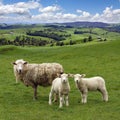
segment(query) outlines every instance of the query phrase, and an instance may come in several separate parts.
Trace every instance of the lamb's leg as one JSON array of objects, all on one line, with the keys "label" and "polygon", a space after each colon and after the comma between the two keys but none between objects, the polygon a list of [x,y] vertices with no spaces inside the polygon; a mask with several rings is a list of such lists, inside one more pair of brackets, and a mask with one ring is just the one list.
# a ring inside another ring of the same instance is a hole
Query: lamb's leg
[{"label": "lamb's leg", "polygon": [[58,94],[54,94],[54,98],[53,102],[57,102],[58,100]]},{"label": "lamb's leg", "polygon": [[82,103],[87,103],[87,92],[84,92],[81,94],[82,98]]},{"label": "lamb's leg", "polygon": [[60,103],[59,108],[62,108],[63,104],[63,97],[61,95],[60,99]]},{"label": "lamb's leg", "polygon": [[102,92],[103,101],[107,102],[108,100],[108,93],[106,89],[107,88],[102,88],[104,89],[100,89],[101,94]]},{"label": "lamb's leg", "polygon": [[83,103],[87,103],[87,96],[88,90],[86,89],[82,90],[80,90],[81,94],[81,99],[82,97],[81,102]]},{"label": "lamb's leg", "polygon": [[68,95],[65,96],[66,106],[69,106]]},{"label": "lamb's leg", "polygon": [[59,108],[62,108],[63,104],[63,95],[59,94],[60,102]]},{"label": "lamb's leg", "polygon": [[52,105],[52,101],[53,91],[51,90],[49,94],[49,105]]}]

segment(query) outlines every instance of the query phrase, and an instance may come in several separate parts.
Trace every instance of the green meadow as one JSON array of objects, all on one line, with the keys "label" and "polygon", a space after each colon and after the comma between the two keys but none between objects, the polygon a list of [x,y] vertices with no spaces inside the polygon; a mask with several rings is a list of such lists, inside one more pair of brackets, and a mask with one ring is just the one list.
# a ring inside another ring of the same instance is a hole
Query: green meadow
[{"label": "green meadow", "polygon": [[[27,47],[5,46],[1,46],[0,49],[0,120],[119,120],[120,112],[120,53],[120,40],[115,40],[113,41],[86,43],[69,46],[55,47]],[[82,73],[86,74],[86,77],[101,76],[105,79],[108,92],[109,96],[109,101],[106,103],[102,101],[102,95],[98,92],[88,92],[88,104],[83,104],[80,102],[81,98],[80,93],[75,86],[74,80],[71,78],[69,79],[71,90],[69,96],[69,101],[70,105],[69,107],[63,106],[63,108],[59,109],[59,103],[55,103],[51,106],[48,105],[48,96],[50,91],[50,87],[44,87],[38,86],[38,98],[35,102],[32,98],[33,96],[33,91],[32,87],[27,87],[23,85],[20,81],[17,85],[15,82],[15,78],[13,72],[13,67],[12,62],[18,59],[23,59],[31,63],[55,62],[62,64],[66,73]]]}]

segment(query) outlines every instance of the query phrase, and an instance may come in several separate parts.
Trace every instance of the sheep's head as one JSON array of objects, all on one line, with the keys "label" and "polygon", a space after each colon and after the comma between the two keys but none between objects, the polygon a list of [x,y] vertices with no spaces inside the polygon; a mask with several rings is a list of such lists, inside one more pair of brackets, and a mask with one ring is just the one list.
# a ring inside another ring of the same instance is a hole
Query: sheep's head
[{"label": "sheep's head", "polygon": [[16,70],[18,73],[19,74],[23,73],[24,69],[27,64],[27,62],[22,59],[18,60],[15,60],[17,61],[13,62],[14,67],[15,65]]},{"label": "sheep's head", "polygon": [[62,83],[67,83],[68,81],[68,74],[63,73],[62,75],[61,73],[61,79]]},{"label": "sheep's head", "polygon": [[79,75],[81,74],[76,74],[75,73],[74,78],[75,83],[79,83],[81,79],[82,78],[83,78],[87,75],[83,74]]}]

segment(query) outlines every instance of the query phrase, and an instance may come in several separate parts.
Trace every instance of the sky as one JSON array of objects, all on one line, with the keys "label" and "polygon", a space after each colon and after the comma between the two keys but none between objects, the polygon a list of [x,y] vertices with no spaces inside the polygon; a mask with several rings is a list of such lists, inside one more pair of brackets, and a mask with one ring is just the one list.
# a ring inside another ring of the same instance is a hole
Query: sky
[{"label": "sky", "polygon": [[0,0],[0,23],[57,23],[83,21],[95,22],[114,23],[120,23],[120,0]]}]

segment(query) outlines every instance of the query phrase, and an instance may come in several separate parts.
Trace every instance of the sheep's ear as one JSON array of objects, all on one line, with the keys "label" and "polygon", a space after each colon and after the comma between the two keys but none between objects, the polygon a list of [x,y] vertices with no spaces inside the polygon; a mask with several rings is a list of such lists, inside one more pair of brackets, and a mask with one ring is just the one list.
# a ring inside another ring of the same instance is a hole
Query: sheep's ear
[{"label": "sheep's ear", "polygon": [[25,61],[24,64],[25,65],[29,63]]},{"label": "sheep's ear", "polygon": [[74,74],[72,74],[68,73],[68,77],[74,77]]},{"label": "sheep's ear", "polygon": [[61,77],[61,74],[57,73],[57,77]]},{"label": "sheep's ear", "polygon": [[10,64],[16,65],[18,65],[14,62]]},{"label": "sheep's ear", "polygon": [[81,76],[83,79],[86,75],[87,74],[82,74]]}]

